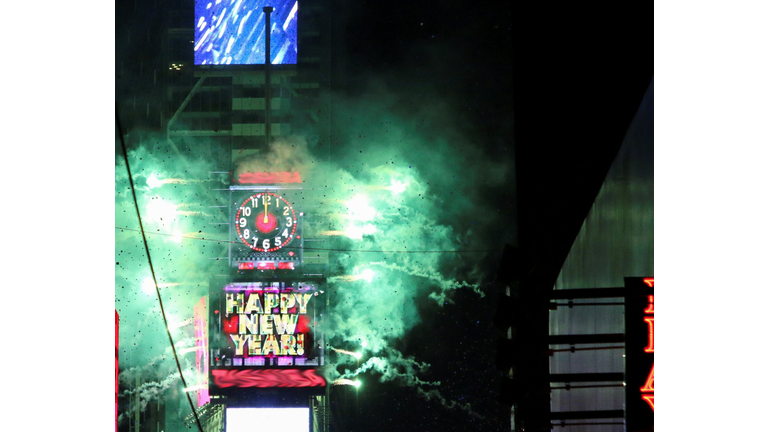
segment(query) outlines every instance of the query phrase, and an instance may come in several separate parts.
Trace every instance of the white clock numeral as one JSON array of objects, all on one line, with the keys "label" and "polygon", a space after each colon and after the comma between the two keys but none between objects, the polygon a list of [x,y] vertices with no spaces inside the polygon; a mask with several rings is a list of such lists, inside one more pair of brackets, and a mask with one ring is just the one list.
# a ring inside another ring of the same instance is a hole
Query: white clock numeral
[{"label": "white clock numeral", "polygon": [[271,202],[271,195],[264,195],[263,197],[263,201],[265,205],[270,204]]},{"label": "white clock numeral", "polygon": [[289,213],[289,207],[284,207],[283,215],[287,216]]},{"label": "white clock numeral", "polygon": [[267,249],[270,248],[270,243],[269,239],[264,239],[262,245],[263,243],[263,249]]},{"label": "white clock numeral", "polygon": [[244,216],[250,216],[251,214],[251,208],[249,207],[245,207],[244,206],[243,211]]},{"label": "white clock numeral", "polygon": [[248,239],[250,237],[250,233],[248,229],[245,229],[243,233],[243,237],[246,239]]},{"label": "white clock numeral", "polygon": [[291,226],[293,225],[293,221],[291,217],[286,217],[287,221],[286,226],[290,227]]},{"label": "white clock numeral", "polygon": [[275,246],[277,247],[281,246],[282,242],[280,237],[279,236],[275,238]]},{"label": "white clock numeral", "polygon": [[246,226],[247,224],[247,220],[243,217],[244,218],[240,218],[239,222],[239,226],[242,228]]},{"label": "white clock numeral", "polygon": [[283,231],[282,236],[283,236],[287,238],[289,237],[288,231],[287,228]]},{"label": "white clock numeral", "polygon": [[251,204],[254,208],[258,207],[258,199],[253,197],[251,197]]},{"label": "white clock numeral", "polygon": [[276,208],[279,208],[280,206],[281,201],[280,199],[276,199]]},{"label": "white clock numeral", "polygon": [[253,240],[253,247],[258,247],[257,241],[258,243],[258,237],[254,237]]}]

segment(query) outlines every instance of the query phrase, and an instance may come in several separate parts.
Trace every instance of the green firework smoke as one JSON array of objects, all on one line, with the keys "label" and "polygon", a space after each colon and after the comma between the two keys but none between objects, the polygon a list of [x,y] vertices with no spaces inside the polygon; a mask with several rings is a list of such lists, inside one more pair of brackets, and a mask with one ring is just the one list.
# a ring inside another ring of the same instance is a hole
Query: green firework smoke
[{"label": "green firework smoke", "polygon": [[[402,352],[396,346],[421,319],[418,304],[427,300],[443,306],[451,303],[455,290],[472,290],[480,299],[486,271],[482,263],[488,253],[455,251],[498,249],[503,239],[490,237],[484,229],[497,223],[501,216],[482,199],[480,188],[501,184],[510,176],[508,167],[474,150],[472,141],[458,132],[446,107],[404,108],[383,92],[336,104],[334,114],[336,135],[329,153],[326,144],[300,135],[277,140],[266,153],[237,159],[233,172],[298,170],[302,172],[305,206],[312,215],[313,223],[305,226],[305,237],[326,238],[320,249],[330,249],[328,270],[331,305],[324,329],[330,347],[362,354],[361,358],[343,354],[331,354],[328,380],[345,379],[364,374],[418,388],[421,393],[450,407],[457,405],[439,394],[440,382],[423,377],[431,366]],[[129,154],[141,212],[166,311],[172,326],[191,318],[193,305],[204,295],[210,276],[223,268],[220,259],[227,256],[227,229],[215,221],[227,220],[211,190],[226,187],[226,176],[211,174],[222,170],[205,151],[213,145],[171,143],[147,133]],[[178,380],[164,379],[176,372],[153,287],[145,289],[149,272],[123,164],[120,157],[116,162],[116,306],[121,316],[121,363],[129,370],[143,374],[149,399],[162,388],[182,397]],[[182,366],[189,386],[199,382],[194,371],[194,353],[182,355]],[[190,325],[175,328],[173,334],[178,348],[192,345]],[[133,374],[121,378],[132,385]],[[495,236],[508,236],[503,229]]]}]

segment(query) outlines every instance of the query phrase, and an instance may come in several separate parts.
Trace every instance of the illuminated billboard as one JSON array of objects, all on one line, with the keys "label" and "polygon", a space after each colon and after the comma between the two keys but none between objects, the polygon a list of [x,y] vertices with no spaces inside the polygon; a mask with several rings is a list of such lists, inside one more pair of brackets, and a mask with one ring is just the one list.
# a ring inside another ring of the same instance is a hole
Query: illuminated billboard
[{"label": "illuminated billboard", "polygon": [[206,311],[206,299],[204,296],[194,307],[193,311],[194,315],[194,327],[196,354],[196,368],[201,381],[197,384],[201,387],[197,392],[198,404],[199,408],[210,401],[208,390],[208,360],[207,356],[208,346],[208,319]]},{"label": "illuminated billboard", "polygon": [[326,382],[316,369],[323,364],[323,351],[317,335],[317,326],[322,316],[323,294],[317,282],[286,281],[266,282],[232,282],[217,287],[214,281],[211,286],[210,321],[210,375],[209,384],[210,394],[217,395],[228,393],[225,389],[264,388],[325,388]]},{"label": "illuminated billboard", "polygon": [[282,432],[309,432],[310,414],[309,408],[226,408],[226,432],[253,432],[259,430],[278,430]]},{"label": "illuminated billboard", "polygon": [[195,9],[194,65],[240,65],[265,64],[266,17],[262,7],[269,6],[274,7],[271,17],[271,64],[296,64],[297,54],[297,34],[298,0],[196,0]]}]

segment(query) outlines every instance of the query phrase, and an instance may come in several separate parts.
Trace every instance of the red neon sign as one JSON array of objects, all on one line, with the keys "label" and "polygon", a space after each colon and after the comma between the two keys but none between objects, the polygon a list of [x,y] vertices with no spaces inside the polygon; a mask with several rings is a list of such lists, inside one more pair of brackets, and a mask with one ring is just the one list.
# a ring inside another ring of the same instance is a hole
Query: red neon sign
[{"label": "red neon sign", "polygon": [[655,412],[654,405],[654,394],[650,394],[646,395],[643,395],[642,398],[644,400],[649,404],[653,411],[654,410]]},{"label": "red neon sign", "polygon": [[238,182],[241,184],[264,184],[287,183],[301,183],[300,173],[296,172],[259,172],[253,173],[250,172],[246,173],[241,173],[238,177]]},{"label": "red neon sign", "polygon": [[653,288],[654,286],[654,278],[644,278],[643,281],[645,283],[650,287]]},{"label": "red neon sign", "polygon": [[649,325],[649,328],[648,341],[649,339],[648,346],[643,350],[647,353],[654,353],[654,317],[647,317],[643,320]]},{"label": "red neon sign", "polygon": [[[644,393],[641,397],[650,405],[651,409],[655,412],[654,401],[654,380],[655,364],[654,364],[646,381],[645,385],[639,390]],[[654,316],[645,316],[644,322],[648,323],[648,346],[643,350],[647,353],[654,353]],[[648,297],[648,307],[643,311],[647,314],[654,314],[654,298],[652,295]],[[653,278],[648,278],[643,281],[651,287],[653,287]]]}]

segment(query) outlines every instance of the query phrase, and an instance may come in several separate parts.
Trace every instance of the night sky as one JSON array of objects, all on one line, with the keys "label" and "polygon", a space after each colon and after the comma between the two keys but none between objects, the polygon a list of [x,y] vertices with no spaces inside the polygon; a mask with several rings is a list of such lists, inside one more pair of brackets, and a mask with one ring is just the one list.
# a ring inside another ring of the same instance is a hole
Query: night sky
[{"label": "night sky", "polygon": [[[451,291],[451,303],[440,304],[427,297],[429,287],[420,288],[412,299],[420,320],[391,344],[403,354],[432,365],[418,374],[422,381],[439,381],[442,400],[427,397],[397,379],[379,383],[376,371],[360,375],[366,384],[360,388],[334,387],[332,397],[335,419],[340,431],[500,431],[509,429],[509,408],[495,402],[501,373],[494,366],[496,332],[492,326],[496,294],[491,285],[505,243],[518,245],[529,266],[536,266],[542,284],[552,283],[563,260],[653,75],[652,5],[618,6],[614,3],[559,6],[532,6],[519,3],[490,1],[473,2],[334,1],[332,25],[332,93],[339,106],[334,124],[344,135],[343,114],[367,100],[383,101],[374,108],[408,124],[406,130],[445,137],[442,145],[418,147],[407,163],[420,173],[441,202],[433,207],[435,221],[463,234],[462,247],[489,250],[465,259],[450,258],[457,269],[449,276],[479,284],[484,297],[469,288]],[[164,8],[163,2],[139,1],[118,3],[116,50],[118,106],[129,106],[132,94],[153,91],[150,74],[141,76],[120,69],[121,62],[152,64],[159,42],[155,37],[135,36],[158,31],[161,23],[153,7]],[[370,142],[340,139],[330,151],[334,157],[372,150]],[[125,125],[140,121],[136,113],[126,108]],[[359,137],[375,128],[360,127]]]}]

